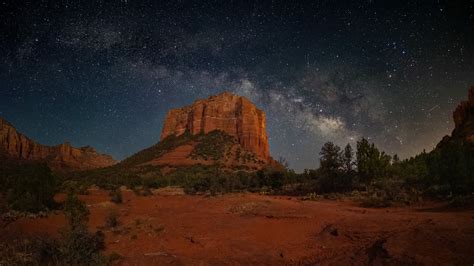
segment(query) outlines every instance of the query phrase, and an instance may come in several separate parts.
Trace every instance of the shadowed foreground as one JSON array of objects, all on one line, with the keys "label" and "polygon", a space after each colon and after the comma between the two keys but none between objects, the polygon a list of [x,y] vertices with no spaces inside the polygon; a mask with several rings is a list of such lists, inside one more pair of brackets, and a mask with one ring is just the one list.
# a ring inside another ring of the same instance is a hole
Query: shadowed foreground
[{"label": "shadowed foreground", "polygon": [[[474,260],[474,211],[443,208],[441,204],[426,204],[414,207],[400,208],[367,209],[358,207],[351,200],[335,201],[300,201],[295,198],[263,196],[252,194],[231,194],[215,197],[193,196],[183,195],[177,190],[162,189],[152,196],[146,197],[137,196],[131,191],[123,191],[124,201],[121,205],[110,202],[106,191],[94,190],[88,195],[81,196],[91,210],[90,228],[103,230],[106,235],[107,253],[116,252],[122,256],[119,264],[129,265],[158,264],[246,264],[250,263],[267,264],[378,264],[386,262],[392,264],[472,264]],[[22,218],[0,229],[0,239],[4,241],[19,236],[49,235],[57,236],[57,230],[66,224],[62,214],[55,214],[45,218]],[[114,228],[104,227],[106,218],[112,209],[117,212],[119,225]],[[64,198],[59,194],[58,199]]]}]

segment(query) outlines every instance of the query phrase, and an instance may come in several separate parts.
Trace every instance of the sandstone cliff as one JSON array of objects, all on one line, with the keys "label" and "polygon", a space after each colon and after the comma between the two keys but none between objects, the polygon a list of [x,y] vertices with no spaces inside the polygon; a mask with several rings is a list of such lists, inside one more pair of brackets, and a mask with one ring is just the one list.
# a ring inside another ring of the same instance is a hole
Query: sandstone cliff
[{"label": "sandstone cliff", "polygon": [[269,146],[265,126],[265,113],[244,97],[225,92],[207,99],[195,101],[192,105],[170,110],[165,120],[159,143],[137,153],[118,164],[117,168],[143,172],[152,169],[160,168],[162,173],[182,167],[189,167],[198,165],[205,166],[217,165],[221,168],[232,171],[238,170],[253,171],[269,166],[277,168],[282,167],[269,155]]},{"label": "sandstone cliff", "polygon": [[0,153],[9,157],[20,160],[46,162],[50,168],[56,171],[62,171],[85,170],[109,166],[116,163],[114,159],[107,155],[97,153],[93,148],[88,146],[80,148],[72,147],[69,143],[65,143],[55,146],[48,146],[39,144],[20,133],[8,122],[0,118]]},{"label": "sandstone cliff", "polygon": [[468,100],[460,103],[457,107],[453,114],[454,124],[455,122],[455,127],[451,135],[452,138],[463,139],[474,143],[474,85],[469,91]]},{"label": "sandstone cliff", "polygon": [[270,159],[269,151],[268,138],[266,134],[265,113],[244,97],[225,92],[204,100],[198,100],[191,105],[181,108],[170,110],[165,120],[160,140],[162,140],[171,135],[179,136],[187,131],[194,135],[201,133],[205,134],[215,130],[220,130],[236,138],[237,142],[247,151],[254,153],[260,160],[266,161]]}]

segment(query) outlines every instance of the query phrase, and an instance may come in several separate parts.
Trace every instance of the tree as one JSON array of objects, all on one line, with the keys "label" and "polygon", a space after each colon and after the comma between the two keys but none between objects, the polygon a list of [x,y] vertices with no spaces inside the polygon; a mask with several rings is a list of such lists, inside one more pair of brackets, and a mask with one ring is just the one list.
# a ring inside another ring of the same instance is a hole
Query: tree
[{"label": "tree", "polygon": [[319,169],[320,177],[318,180],[319,184],[319,188],[321,192],[334,192],[340,189],[342,184],[341,183],[343,161],[341,157],[341,150],[338,146],[331,142],[326,142],[323,146],[320,153],[320,167]]},{"label": "tree", "polygon": [[453,140],[451,141],[440,145],[432,152],[426,155],[427,159],[427,164],[430,177],[438,181],[440,185],[448,187],[451,192],[459,194],[469,194],[474,192],[474,144],[466,141],[458,140]]},{"label": "tree", "polygon": [[342,157],[342,161],[344,169],[346,173],[347,174],[351,174],[353,171],[354,162],[353,161],[353,154],[354,156],[353,150],[350,144],[348,143],[345,148]]},{"label": "tree", "polygon": [[400,160],[397,154],[394,154],[393,158],[392,159],[392,165],[395,165],[400,163]]},{"label": "tree", "polygon": [[369,143],[367,139],[363,138],[363,139],[357,142],[356,161],[357,165],[358,175],[361,181],[367,184],[371,182],[375,178],[379,178],[383,177],[387,174],[390,165],[391,157],[383,152],[381,152],[376,148],[374,143]]},{"label": "tree", "polygon": [[56,190],[57,184],[56,178],[46,164],[26,164],[13,167],[6,174],[6,187],[8,190],[8,202],[11,208],[16,210],[30,212],[38,212],[53,207],[55,203],[54,200],[54,195]]},{"label": "tree", "polygon": [[289,169],[289,165],[288,161],[283,157],[281,155],[278,159],[278,163],[282,166],[283,166],[284,169],[287,170]]},{"label": "tree", "polygon": [[320,152],[320,169],[324,170],[325,171],[335,173],[339,171],[341,169],[342,165],[342,160],[340,154],[340,147],[331,142],[326,142],[323,146]]}]

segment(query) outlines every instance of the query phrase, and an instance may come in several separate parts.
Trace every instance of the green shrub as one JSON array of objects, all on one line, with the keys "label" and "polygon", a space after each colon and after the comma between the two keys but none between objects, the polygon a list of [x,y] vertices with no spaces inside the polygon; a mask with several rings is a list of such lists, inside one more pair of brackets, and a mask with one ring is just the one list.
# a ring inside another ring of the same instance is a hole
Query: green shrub
[{"label": "green shrub", "polygon": [[64,213],[68,221],[68,226],[60,231],[60,237],[59,252],[62,258],[67,264],[78,265],[96,265],[101,263],[104,259],[99,252],[105,248],[104,240],[105,236],[101,231],[97,231],[94,235],[90,233],[87,228],[87,223],[89,215],[89,211],[84,203],[79,200],[76,194],[70,191],[66,199],[64,206]]},{"label": "green shrub", "polygon": [[105,226],[109,228],[113,228],[118,226],[119,224],[118,215],[116,211],[115,210],[111,210],[107,215],[106,217]]},{"label": "green shrub", "polygon": [[97,231],[94,235],[90,233],[84,225],[73,229],[65,230],[61,232],[61,242],[59,250],[63,258],[68,264],[77,265],[100,265],[103,258],[99,252],[105,248],[104,240],[105,236],[101,231]]},{"label": "green shrub", "polygon": [[88,195],[89,193],[88,189],[89,187],[87,184],[72,180],[67,180],[63,182],[61,186],[61,190],[66,192],[72,191],[80,195]]},{"label": "green shrub", "polygon": [[64,204],[64,210],[63,210],[69,225],[72,228],[80,227],[87,223],[90,212],[84,203],[78,199],[77,195],[74,192],[70,191],[67,196],[66,200]]},{"label": "green shrub", "polygon": [[150,188],[148,187],[144,187],[142,190],[142,191],[141,195],[144,196],[149,196],[153,195],[153,194]]},{"label": "green shrub", "polygon": [[42,211],[55,207],[54,197],[57,187],[57,180],[56,178],[46,164],[25,164],[11,169],[0,174],[3,180],[4,185],[1,189],[7,193],[7,200],[9,207],[14,210],[36,213]]},{"label": "green shrub", "polygon": [[123,202],[122,193],[120,189],[121,188],[117,188],[112,190],[109,192],[109,196],[112,198],[110,200],[115,203],[119,204]]},{"label": "green shrub", "polygon": [[0,265],[62,265],[66,264],[60,255],[58,248],[58,243],[52,239],[48,238],[38,238],[26,239],[16,239],[6,242],[0,244]]},{"label": "green shrub", "polygon": [[391,201],[386,195],[375,193],[369,195],[362,198],[360,203],[362,207],[375,208],[380,208],[393,206]]},{"label": "green shrub", "polygon": [[221,159],[224,157],[224,153],[229,150],[232,146],[232,144],[236,143],[236,139],[223,131],[219,130],[215,130],[205,134],[199,134],[194,136],[194,138],[198,143],[194,148],[191,153],[190,157],[194,159],[202,159],[206,160],[211,159],[216,161]]},{"label": "green shrub", "polygon": [[449,205],[453,207],[470,207],[474,206],[474,196],[470,195],[467,196],[463,195],[457,195],[459,196],[455,196],[449,201]]},{"label": "green shrub", "polygon": [[319,199],[319,197],[316,193],[312,192],[313,193],[309,193],[305,195],[302,199],[303,200],[315,201]]},{"label": "green shrub", "polygon": [[106,257],[106,262],[104,263],[108,265],[113,263],[122,259],[123,256],[120,254],[114,251]]}]

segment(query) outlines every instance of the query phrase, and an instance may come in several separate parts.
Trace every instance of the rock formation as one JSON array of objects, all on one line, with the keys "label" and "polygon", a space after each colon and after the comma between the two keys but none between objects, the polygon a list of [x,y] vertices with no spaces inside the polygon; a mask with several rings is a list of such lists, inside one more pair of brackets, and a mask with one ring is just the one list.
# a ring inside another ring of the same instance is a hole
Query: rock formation
[{"label": "rock formation", "polygon": [[151,169],[155,167],[161,168],[163,173],[178,168],[199,165],[209,166],[217,165],[223,169],[251,171],[261,169],[267,166],[281,167],[277,162],[273,160],[269,153],[268,139],[265,128],[265,113],[244,97],[225,92],[204,100],[198,100],[189,106],[170,110],[165,120],[159,143],[151,147],[141,151],[126,159],[116,166],[120,168],[133,169]]},{"label": "rock formation", "polygon": [[268,139],[265,128],[265,113],[244,97],[238,96],[227,92],[216,95],[204,100],[198,100],[191,105],[181,108],[170,110],[166,118],[160,140],[172,135],[178,136],[187,131],[194,135],[201,133],[208,133],[215,130],[222,130],[231,136],[235,137],[243,149],[256,154],[258,158],[267,161],[269,158],[269,150]]},{"label": "rock formation", "polygon": [[56,171],[62,171],[85,170],[109,166],[116,163],[114,159],[107,155],[97,153],[93,148],[88,146],[79,148],[72,147],[68,142],[55,146],[48,146],[39,144],[20,133],[8,122],[0,118],[0,153],[10,158],[27,161],[31,161],[46,162],[50,168]]},{"label": "rock formation", "polygon": [[453,114],[454,124],[455,122],[455,127],[451,135],[452,138],[462,139],[466,140],[470,142],[474,142],[474,85],[469,91],[468,100],[460,103],[455,110]]}]

